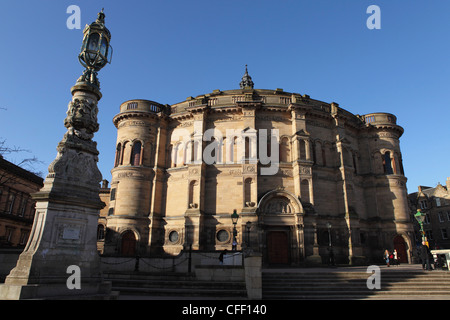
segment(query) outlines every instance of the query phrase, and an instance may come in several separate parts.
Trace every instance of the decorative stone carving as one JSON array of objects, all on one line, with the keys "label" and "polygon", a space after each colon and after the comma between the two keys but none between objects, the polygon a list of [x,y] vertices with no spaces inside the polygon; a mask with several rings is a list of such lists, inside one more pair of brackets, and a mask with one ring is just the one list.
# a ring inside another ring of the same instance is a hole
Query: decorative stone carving
[{"label": "decorative stone carving", "polygon": [[72,149],[67,149],[62,152],[58,152],[56,159],[51,163],[48,169],[50,177],[59,177],[71,181],[81,181],[95,185],[99,184],[102,179],[102,176],[98,168],[96,163],[98,160],[97,156],[82,152],[78,152]]},{"label": "decorative stone carving", "polygon": [[97,104],[89,99],[80,99],[76,98],[69,103],[68,107],[67,116],[64,121],[64,125],[71,132],[81,139],[86,140],[92,139],[94,133],[99,130],[99,125],[97,121],[97,117],[98,111]]},{"label": "decorative stone carving", "polygon": [[292,214],[294,211],[290,202],[284,199],[280,198],[274,198],[276,199],[272,199],[269,203],[268,202],[264,209],[264,212],[268,213],[283,214]]}]

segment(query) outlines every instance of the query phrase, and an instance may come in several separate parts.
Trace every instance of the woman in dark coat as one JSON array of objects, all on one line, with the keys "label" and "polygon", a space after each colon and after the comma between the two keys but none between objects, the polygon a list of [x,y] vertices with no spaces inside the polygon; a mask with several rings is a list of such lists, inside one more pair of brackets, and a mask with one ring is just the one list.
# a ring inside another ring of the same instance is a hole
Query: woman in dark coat
[{"label": "woman in dark coat", "polygon": [[430,261],[430,257],[431,253],[427,245],[423,242],[421,247],[419,249],[419,253],[422,263],[423,270],[432,270],[431,268]]}]

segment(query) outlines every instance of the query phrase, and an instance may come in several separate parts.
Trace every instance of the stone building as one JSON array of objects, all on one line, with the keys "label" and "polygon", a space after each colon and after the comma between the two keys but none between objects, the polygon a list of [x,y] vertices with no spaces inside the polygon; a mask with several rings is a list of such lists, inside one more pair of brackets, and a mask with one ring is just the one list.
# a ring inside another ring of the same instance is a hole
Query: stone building
[{"label": "stone building", "polygon": [[[246,69],[238,90],[217,90],[171,105],[145,100],[130,100],[120,104],[120,111],[113,120],[118,132],[108,211],[105,221],[106,233],[104,253],[125,255],[176,254],[190,246],[195,250],[230,250],[235,236],[238,250],[247,247],[262,252],[264,264],[291,264],[326,263],[331,249],[338,263],[355,263],[379,260],[386,248],[393,250],[394,242],[402,246],[404,260],[409,262],[411,245],[414,237],[410,216],[399,139],[403,132],[394,115],[389,113],[373,113],[361,116],[350,113],[335,103],[327,103],[281,89],[269,90],[256,89]],[[235,208],[239,216],[235,230],[230,216]]]},{"label": "stone building", "polygon": [[[423,228],[426,238],[431,249],[450,249],[450,178],[448,176],[445,187],[439,183],[434,187],[418,186],[418,191],[414,193],[409,194],[410,203],[412,215],[416,213],[418,208],[426,215],[423,224]],[[416,243],[420,244],[421,241],[420,226],[415,220],[414,225],[416,233]]]},{"label": "stone building", "polygon": [[0,247],[11,247],[24,246],[28,239],[33,222],[35,211],[35,201],[31,199],[30,194],[38,191],[43,185],[43,179],[29,171],[22,168],[4,159],[0,155]]}]

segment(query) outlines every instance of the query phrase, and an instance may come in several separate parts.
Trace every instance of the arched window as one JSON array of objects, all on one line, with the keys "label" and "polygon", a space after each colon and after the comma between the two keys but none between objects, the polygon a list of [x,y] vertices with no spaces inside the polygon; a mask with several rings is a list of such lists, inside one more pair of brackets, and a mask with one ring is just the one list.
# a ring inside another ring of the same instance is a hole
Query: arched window
[{"label": "arched window", "polygon": [[186,164],[192,164],[194,161],[195,160],[194,157],[195,150],[194,149],[194,142],[191,140],[186,143],[185,161]]},{"label": "arched window", "polygon": [[173,167],[183,166],[185,161],[184,154],[185,154],[184,145],[182,142],[178,142],[173,149],[173,157],[172,155],[173,161]]},{"label": "arched window", "polygon": [[114,167],[116,167],[120,164],[122,151],[122,146],[120,142],[117,146],[116,150],[115,163]]},{"label": "arched window", "polygon": [[104,240],[105,238],[105,227],[101,224],[99,224],[97,228],[97,240]]},{"label": "arched window", "polygon": [[250,178],[246,178],[244,184],[244,200],[245,206],[250,206],[251,201],[252,199],[251,195],[252,191],[252,179]]},{"label": "arched window", "polygon": [[391,159],[390,152],[388,151],[386,151],[384,155],[383,161],[384,173],[387,174],[393,174],[392,162]]},{"label": "arched window", "polygon": [[250,155],[251,157],[251,139],[249,137],[245,137],[244,139],[245,149],[245,156],[244,154],[245,163],[249,163]]},{"label": "arched window", "polygon": [[290,148],[289,139],[288,137],[284,137],[281,139],[280,146],[280,152],[279,156],[280,162],[289,162],[290,160]]},{"label": "arched window", "polygon": [[138,141],[134,143],[132,148],[131,157],[130,161],[131,165],[135,166],[139,166],[141,163],[141,157],[142,151],[141,153],[142,146],[141,142]]},{"label": "arched window", "polygon": [[233,140],[232,147],[231,145],[232,156],[230,157],[232,161],[234,164],[238,163],[238,137],[234,137]]},{"label": "arched window", "polygon": [[305,160],[306,160],[306,144],[305,140],[301,139],[299,142],[300,148],[300,159]]},{"label": "arched window", "polygon": [[[127,157],[131,155],[130,154],[128,150],[130,148],[126,147],[130,144],[129,143],[127,140],[123,145],[120,157],[120,163],[118,164],[123,165],[124,163],[125,152],[126,154],[127,152]],[[126,165],[128,164],[126,163],[125,163]],[[127,159],[126,157],[125,159]]]},{"label": "arched window", "polygon": [[199,197],[199,183],[195,180],[194,180],[189,183],[188,198],[188,208],[195,208],[199,205],[196,202]]}]

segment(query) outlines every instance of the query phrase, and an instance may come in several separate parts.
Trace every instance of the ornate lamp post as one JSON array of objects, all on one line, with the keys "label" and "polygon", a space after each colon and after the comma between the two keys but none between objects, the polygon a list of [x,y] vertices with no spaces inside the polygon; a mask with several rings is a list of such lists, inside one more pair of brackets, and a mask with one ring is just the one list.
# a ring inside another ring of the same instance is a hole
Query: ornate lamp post
[{"label": "ornate lamp post", "polygon": [[335,265],[334,254],[332,246],[331,234],[331,230],[332,226],[330,222],[326,222],[328,223],[326,225],[328,230],[329,246],[328,251],[329,249],[329,264],[330,266],[334,266]]},{"label": "ornate lamp post", "polygon": [[422,212],[421,213],[421,209],[417,209],[417,211],[415,215],[414,216],[418,222],[420,227],[420,231],[422,239],[422,242],[426,242],[426,238],[424,232],[423,225],[424,219],[425,221],[426,214]]},{"label": "ornate lamp post", "polygon": [[235,208],[232,215],[231,213],[231,218],[233,225],[233,237],[232,250],[236,250],[237,246],[237,239],[236,241],[237,232],[236,225],[239,218],[239,216],[236,209]]},{"label": "ornate lamp post", "polygon": [[[105,26],[105,15],[102,8],[102,10],[98,15],[97,20],[90,25],[86,25],[83,31],[84,36],[80,53],[78,57],[80,63],[86,68],[82,75],[77,82],[87,82],[93,84],[99,88],[100,88],[100,84],[97,78],[97,72],[103,68],[108,63],[110,63],[112,56],[112,48],[110,44],[111,35],[109,31]],[[108,62],[108,53],[111,53]]]},{"label": "ornate lamp post", "polygon": [[[50,164],[43,188],[32,196],[36,203],[36,213],[30,237],[26,246],[19,258],[16,266],[7,277],[4,285],[0,285],[0,299],[22,299],[69,296],[85,296],[111,293],[111,285],[102,281],[100,259],[97,252],[96,238],[99,212],[105,205],[100,199],[99,192],[102,176],[97,166],[99,152],[92,138],[99,128],[97,120],[97,103],[102,98],[97,73],[108,62],[107,58],[111,36],[104,23],[105,15],[102,10],[98,15],[97,20],[84,29],[84,38],[79,60],[86,70],[71,89],[72,99],[69,104],[64,124],[67,130],[57,147],[58,152],[55,160]],[[75,270],[73,283],[68,280],[71,275],[67,270]]]}]

